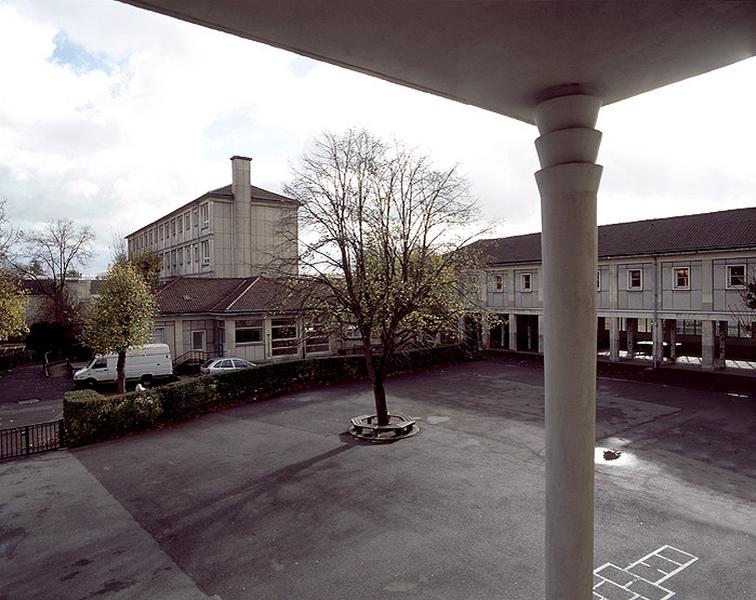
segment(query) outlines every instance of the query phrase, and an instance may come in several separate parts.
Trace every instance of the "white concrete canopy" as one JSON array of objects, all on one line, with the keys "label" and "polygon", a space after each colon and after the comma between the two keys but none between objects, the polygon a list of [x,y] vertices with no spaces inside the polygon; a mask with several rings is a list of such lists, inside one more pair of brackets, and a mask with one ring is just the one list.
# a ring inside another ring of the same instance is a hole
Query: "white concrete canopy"
[{"label": "white concrete canopy", "polygon": [[601,98],[604,105],[756,55],[756,1],[682,1],[624,2],[577,1],[573,2],[393,0],[250,0],[125,0],[131,4],[278,47],[532,123],[534,106],[547,95],[588,94]]},{"label": "white concrete canopy", "polygon": [[755,1],[551,2],[511,1],[345,0],[125,0],[130,3],[469,104],[538,125],[541,135],[536,144],[542,169],[535,175],[541,195],[543,229],[545,405],[546,409],[546,538],[545,593],[547,600],[587,600],[591,597],[593,554],[593,457],[595,414],[596,309],[595,294],[597,251],[596,198],[602,169],[596,162],[601,134],[594,129],[599,107],[756,55],[756,5]]}]

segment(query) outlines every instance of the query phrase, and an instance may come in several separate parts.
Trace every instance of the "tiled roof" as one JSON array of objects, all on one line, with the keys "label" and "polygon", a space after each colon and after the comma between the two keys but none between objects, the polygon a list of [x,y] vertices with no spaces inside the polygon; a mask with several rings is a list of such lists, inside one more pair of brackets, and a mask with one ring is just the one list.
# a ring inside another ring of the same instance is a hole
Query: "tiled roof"
[{"label": "tiled roof", "polygon": [[296,293],[292,287],[282,281],[260,277],[238,278],[212,278],[180,277],[164,283],[157,292],[160,313],[206,313],[229,312],[259,312],[292,311],[301,308],[303,295]]},{"label": "tiled roof", "polygon": [[158,305],[161,313],[204,313],[224,310],[251,284],[257,279],[256,277],[244,278],[199,278],[181,277],[169,281],[161,285],[158,291]]},{"label": "tiled roof", "polygon": [[[257,200],[278,202],[289,203],[287,204],[298,203],[294,200],[287,197],[255,186],[251,186],[251,200]],[[207,192],[206,195],[218,196],[230,198],[233,198],[232,189],[232,185],[230,184]]]},{"label": "tiled roof", "polygon": [[[743,248],[756,248],[756,207],[749,208],[598,226],[598,256],[602,258],[698,252]],[[505,238],[482,240],[473,243],[468,247],[479,254],[485,264],[511,264],[525,262],[539,262],[541,258],[541,233],[535,233]]]}]

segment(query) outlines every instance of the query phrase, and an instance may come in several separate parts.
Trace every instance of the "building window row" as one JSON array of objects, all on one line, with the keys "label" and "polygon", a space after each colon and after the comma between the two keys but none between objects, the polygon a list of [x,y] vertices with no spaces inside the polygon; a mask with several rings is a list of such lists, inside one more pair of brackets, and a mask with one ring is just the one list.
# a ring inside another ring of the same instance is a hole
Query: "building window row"
[{"label": "building window row", "polygon": [[171,218],[130,239],[128,246],[129,252],[134,253],[157,250],[156,246],[160,243],[174,244],[179,235],[192,229],[192,222],[195,229],[206,229],[209,225],[209,206],[207,202],[198,207]]},{"label": "building window row", "polygon": [[[199,268],[200,266],[200,252],[202,257],[202,265],[210,265],[210,251],[209,240],[204,240],[197,244],[193,244],[166,252],[162,256],[162,268],[165,275],[172,274],[178,274],[182,271],[187,272],[191,272],[193,263]],[[186,265],[186,269],[182,268]]]}]

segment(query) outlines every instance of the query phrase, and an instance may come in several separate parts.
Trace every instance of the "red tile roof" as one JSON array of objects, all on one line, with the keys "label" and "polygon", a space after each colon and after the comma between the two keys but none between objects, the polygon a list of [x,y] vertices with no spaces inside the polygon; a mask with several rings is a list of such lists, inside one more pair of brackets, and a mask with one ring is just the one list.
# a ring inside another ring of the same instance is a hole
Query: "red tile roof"
[{"label": "red tile roof", "polygon": [[297,292],[299,285],[293,286],[286,281],[259,277],[237,278],[212,278],[180,277],[164,283],[158,291],[159,312],[166,314],[203,313],[275,312],[286,311],[292,312],[302,308],[304,295]]}]

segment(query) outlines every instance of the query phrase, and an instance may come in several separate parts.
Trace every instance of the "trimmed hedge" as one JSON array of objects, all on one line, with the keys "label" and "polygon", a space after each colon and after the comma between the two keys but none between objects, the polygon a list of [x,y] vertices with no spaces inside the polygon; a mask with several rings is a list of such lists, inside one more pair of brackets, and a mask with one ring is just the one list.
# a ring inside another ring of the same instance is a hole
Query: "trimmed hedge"
[{"label": "trimmed hedge", "polygon": [[[106,397],[93,390],[65,392],[63,412],[66,439],[69,446],[76,446],[194,417],[231,404],[267,398],[274,395],[311,386],[364,379],[368,376],[364,356],[338,356],[268,364],[253,368],[226,373],[215,377],[204,376],[172,383],[141,392],[134,392],[121,396]],[[415,350],[395,354],[393,373],[429,368],[440,364],[456,362],[470,358],[471,354],[464,344]]]}]

